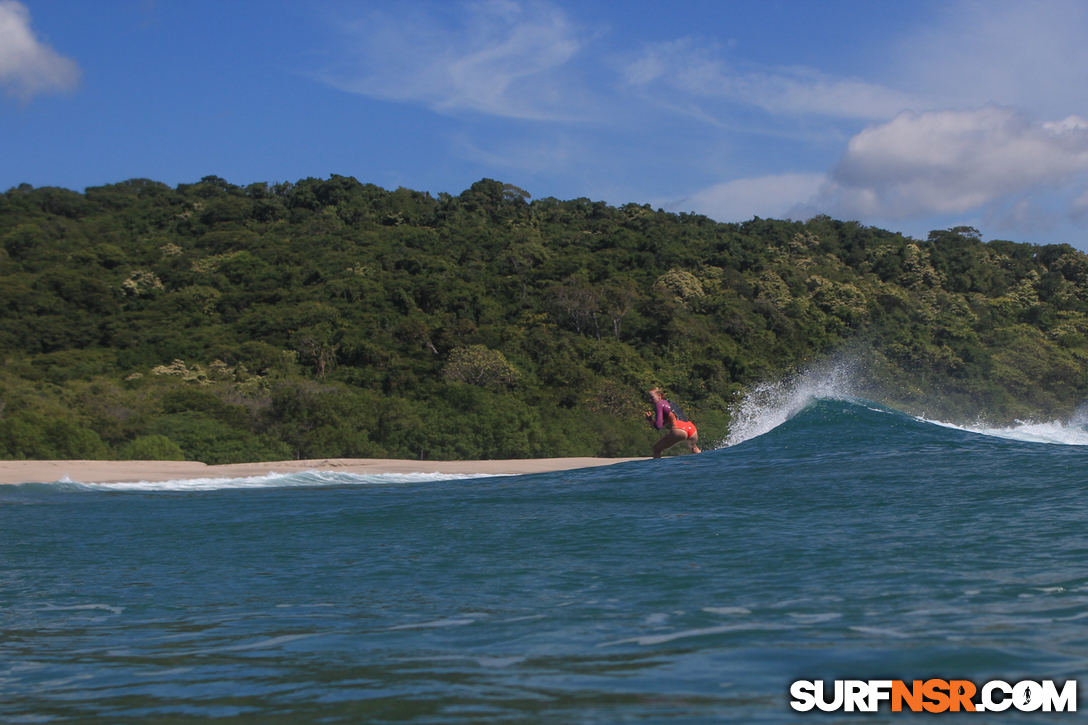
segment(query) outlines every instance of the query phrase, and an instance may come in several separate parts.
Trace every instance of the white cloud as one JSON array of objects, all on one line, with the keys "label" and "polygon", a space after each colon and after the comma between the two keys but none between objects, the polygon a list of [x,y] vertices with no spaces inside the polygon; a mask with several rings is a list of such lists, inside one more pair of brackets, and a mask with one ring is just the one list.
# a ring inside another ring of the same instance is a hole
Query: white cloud
[{"label": "white cloud", "polygon": [[810,68],[800,66],[765,69],[736,70],[726,62],[717,48],[698,44],[690,38],[651,46],[637,59],[627,64],[623,74],[627,85],[656,93],[668,88],[690,102],[722,102],[753,106],[774,114],[813,114],[841,118],[882,119],[918,105],[918,100],[909,94],[856,78],[837,79]]},{"label": "white cloud", "polygon": [[30,14],[24,5],[14,0],[0,0],[0,85],[6,87],[9,93],[25,101],[38,94],[51,91],[71,91],[78,85],[81,75],[80,67],[72,60],[61,55],[38,39],[32,29]]},{"label": "white cloud", "polygon": [[1075,116],[1049,123],[1032,122],[1023,112],[1014,109],[990,107],[980,109],[935,111],[918,114],[904,112],[889,122],[867,128],[850,140],[846,151],[814,205],[832,213],[857,218],[907,219],[930,215],[961,213],[1009,201],[1012,196],[1032,193],[1043,188],[1062,188],[1088,170],[1088,120]]},{"label": "white cloud", "polygon": [[825,174],[790,173],[734,180],[708,187],[683,200],[661,205],[677,211],[693,211],[723,222],[736,222],[748,220],[755,216],[766,218],[784,218],[795,206],[812,198],[826,181]]},{"label": "white cloud", "polygon": [[510,0],[491,0],[458,8],[463,14],[461,27],[443,27],[423,13],[375,14],[368,21],[347,26],[356,57],[349,67],[327,73],[323,80],[344,90],[383,99],[424,103],[437,112],[471,111],[503,117],[527,119],[572,119],[577,104],[561,71],[584,46],[580,32],[560,9],[538,2],[521,3]]}]

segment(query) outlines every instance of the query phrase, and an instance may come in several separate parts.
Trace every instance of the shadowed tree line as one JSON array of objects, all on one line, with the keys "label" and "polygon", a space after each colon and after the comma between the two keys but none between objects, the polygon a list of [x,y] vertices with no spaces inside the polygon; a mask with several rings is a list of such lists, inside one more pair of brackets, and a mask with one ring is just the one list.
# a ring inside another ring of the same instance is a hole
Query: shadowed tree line
[{"label": "shadowed tree line", "polygon": [[1088,257],[1069,246],[984,241],[969,227],[932,232],[925,241],[826,217],[797,222],[758,219],[733,225],[633,204],[616,207],[586,199],[538,199],[512,185],[484,179],[457,196],[385,189],[336,175],[294,183],[235,186],[215,176],[174,188],[141,178],[79,192],[23,185],[0,196],[0,458],[181,458],[217,463],[304,457],[498,458],[582,455],[645,455],[654,436],[638,413],[645,388],[660,384],[693,415],[706,443],[726,436],[730,409],[747,386],[848,347],[864,358],[865,386],[884,402],[952,417],[994,419],[1069,416],[1088,390]]}]

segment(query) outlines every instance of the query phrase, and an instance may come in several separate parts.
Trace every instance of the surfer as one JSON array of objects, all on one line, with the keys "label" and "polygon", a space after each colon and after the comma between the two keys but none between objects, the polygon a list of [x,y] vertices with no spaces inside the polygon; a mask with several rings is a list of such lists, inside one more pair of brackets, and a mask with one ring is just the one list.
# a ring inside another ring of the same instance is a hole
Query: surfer
[{"label": "surfer", "polygon": [[684,414],[682,410],[674,403],[665,399],[663,391],[657,386],[648,390],[648,398],[654,409],[645,413],[648,421],[658,430],[669,429],[653,447],[653,458],[660,458],[663,452],[674,445],[686,441],[689,449],[692,453],[700,453],[701,449],[697,446],[698,434],[696,427]]}]

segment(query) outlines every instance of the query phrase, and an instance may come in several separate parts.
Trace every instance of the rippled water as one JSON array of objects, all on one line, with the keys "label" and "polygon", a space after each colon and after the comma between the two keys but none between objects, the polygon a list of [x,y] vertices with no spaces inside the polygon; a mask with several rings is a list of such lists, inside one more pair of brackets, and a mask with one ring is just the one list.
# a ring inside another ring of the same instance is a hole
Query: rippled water
[{"label": "rippled water", "polygon": [[[864,718],[866,723],[922,720],[903,714],[799,714],[789,708],[789,684],[796,679],[1058,679],[1088,675],[1088,451],[1072,427],[1030,433],[1050,443],[1018,441],[1016,430],[980,433],[925,422],[860,401],[824,399],[798,406],[776,428],[726,449],[691,456],[551,474],[466,479],[367,477],[331,474],[117,488],[66,483],[0,487],[0,722],[184,722],[218,718],[223,722],[784,722]],[[967,715],[971,722],[1074,721],[1083,715],[1005,713]]]}]

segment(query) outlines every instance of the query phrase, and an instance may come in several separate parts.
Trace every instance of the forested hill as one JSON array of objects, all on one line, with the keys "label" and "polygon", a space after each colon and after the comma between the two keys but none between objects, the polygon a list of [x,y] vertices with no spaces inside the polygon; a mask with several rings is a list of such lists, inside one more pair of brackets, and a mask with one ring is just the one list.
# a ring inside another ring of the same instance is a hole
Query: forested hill
[{"label": "forested hill", "polygon": [[936,231],[924,241],[822,216],[804,223],[757,219],[737,225],[630,204],[618,207],[587,200],[532,199],[523,189],[484,179],[457,196],[381,188],[337,175],[290,184],[234,186],[214,176],[174,188],[144,179],[74,192],[23,185],[0,196],[0,458],[186,458],[215,463],[304,457],[500,458],[581,455],[646,455],[655,436],[639,414],[645,388],[660,384],[698,423],[705,443],[725,437],[731,407],[751,384],[793,371],[846,347],[862,358],[867,386],[893,404],[973,417],[981,412],[994,418],[1069,415],[1088,391],[1088,258],[1071,247],[981,240],[972,228]]}]

